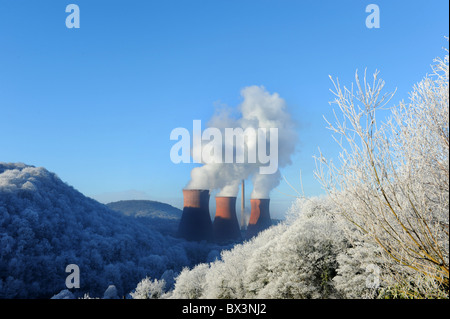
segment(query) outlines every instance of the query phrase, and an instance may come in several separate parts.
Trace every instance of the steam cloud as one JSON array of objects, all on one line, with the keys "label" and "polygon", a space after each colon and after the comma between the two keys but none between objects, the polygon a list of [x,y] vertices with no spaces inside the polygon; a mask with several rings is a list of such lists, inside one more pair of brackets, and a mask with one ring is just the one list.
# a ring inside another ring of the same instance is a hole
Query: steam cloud
[{"label": "steam cloud", "polygon": [[[207,127],[219,129],[224,137],[225,128],[252,128],[256,130],[260,128],[278,128],[278,168],[291,164],[291,156],[294,152],[298,138],[294,121],[286,110],[286,103],[277,93],[269,94],[264,87],[256,86],[251,86],[243,88],[241,94],[243,101],[238,108],[241,118],[233,118],[230,110],[223,111],[213,116]],[[223,163],[206,163],[202,166],[194,168],[191,172],[191,181],[187,184],[187,189],[220,189],[218,196],[237,196],[241,180],[251,178],[254,187],[250,198],[269,198],[270,191],[280,184],[281,175],[278,169],[274,174],[259,174],[260,165],[267,166],[257,160],[256,163],[248,163],[247,159],[250,151],[257,148],[257,143],[246,138],[245,143],[245,163]],[[207,143],[202,143],[202,151],[208,147]],[[222,154],[224,154],[225,140],[223,140],[223,147]],[[191,150],[195,154],[195,147]]]}]

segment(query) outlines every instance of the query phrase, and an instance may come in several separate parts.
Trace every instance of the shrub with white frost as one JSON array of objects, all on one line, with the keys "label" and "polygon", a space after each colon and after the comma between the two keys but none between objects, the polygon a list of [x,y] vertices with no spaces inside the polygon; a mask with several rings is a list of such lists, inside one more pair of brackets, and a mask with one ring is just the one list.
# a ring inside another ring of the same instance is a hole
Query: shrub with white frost
[{"label": "shrub with white frost", "polygon": [[164,280],[160,280],[154,279],[153,281],[148,276],[138,283],[138,284],[134,292],[129,293],[133,299],[159,299],[164,294],[165,290],[165,286],[166,284]]},{"label": "shrub with white frost", "polygon": [[377,297],[379,291],[383,286],[381,267],[382,262],[380,248],[372,244],[362,242],[337,255],[337,261],[339,266],[337,269],[337,275],[332,279],[336,288],[344,298],[355,299],[369,299]]},{"label": "shrub with white frost", "polygon": [[196,299],[201,298],[204,291],[205,281],[205,277],[206,273],[209,268],[209,264],[199,264],[191,270],[184,268],[176,279],[175,286],[174,290],[170,298],[179,299]]}]

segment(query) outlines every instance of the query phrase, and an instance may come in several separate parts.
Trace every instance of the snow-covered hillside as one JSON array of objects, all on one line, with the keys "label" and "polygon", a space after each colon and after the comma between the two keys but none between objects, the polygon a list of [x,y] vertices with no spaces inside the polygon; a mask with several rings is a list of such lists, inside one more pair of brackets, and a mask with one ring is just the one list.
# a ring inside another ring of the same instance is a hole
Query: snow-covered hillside
[{"label": "snow-covered hillside", "polygon": [[125,216],[85,196],[59,179],[56,175],[40,167],[0,162],[0,298],[48,298],[66,288],[65,280],[68,275],[65,271],[67,264],[77,264],[80,269],[80,288],[73,291],[79,296],[88,293],[92,296],[102,296],[106,288],[112,284],[116,286],[119,296],[128,294],[143,277],[159,278],[167,270],[179,271],[183,267],[205,261],[213,246],[187,242],[170,236],[165,236],[141,223],[136,218]]}]

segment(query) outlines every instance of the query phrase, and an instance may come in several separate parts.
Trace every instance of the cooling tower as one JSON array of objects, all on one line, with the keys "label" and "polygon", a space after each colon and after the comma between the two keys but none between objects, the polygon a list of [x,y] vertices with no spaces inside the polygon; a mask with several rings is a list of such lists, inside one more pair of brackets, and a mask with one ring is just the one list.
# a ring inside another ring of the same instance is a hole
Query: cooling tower
[{"label": "cooling tower", "polygon": [[272,222],[270,217],[269,206],[270,199],[251,199],[251,213],[249,223],[247,227],[246,236],[248,239],[256,235],[261,231],[271,226]]},{"label": "cooling tower", "polygon": [[216,197],[216,212],[213,225],[214,236],[215,241],[220,243],[238,240],[242,239],[238,221],[236,215],[236,197]]},{"label": "cooling tower", "polygon": [[213,232],[211,219],[209,211],[209,190],[183,189],[184,203],[183,213],[180,222],[178,232],[178,236],[191,241],[200,241],[204,240],[211,241],[213,240]]}]

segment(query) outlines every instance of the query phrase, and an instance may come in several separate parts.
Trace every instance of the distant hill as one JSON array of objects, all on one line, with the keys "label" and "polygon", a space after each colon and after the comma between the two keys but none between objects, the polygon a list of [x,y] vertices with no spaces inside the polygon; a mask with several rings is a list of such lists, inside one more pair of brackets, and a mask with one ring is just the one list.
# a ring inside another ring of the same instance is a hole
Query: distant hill
[{"label": "distant hill", "polygon": [[175,236],[177,232],[182,213],[180,209],[174,207],[168,204],[156,201],[146,200],[121,200],[123,201],[114,202],[106,204],[107,207],[126,216],[135,218],[142,224],[153,230],[157,231],[164,235],[168,235]]},{"label": "distant hill", "polygon": [[172,206],[168,204],[156,201],[146,200],[123,200],[121,201],[113,202],[106,204],[110,209],[121,212],[126,215],[136,217],[158,218],[179,220],[181,218],[182,212],[181,210]]}]

